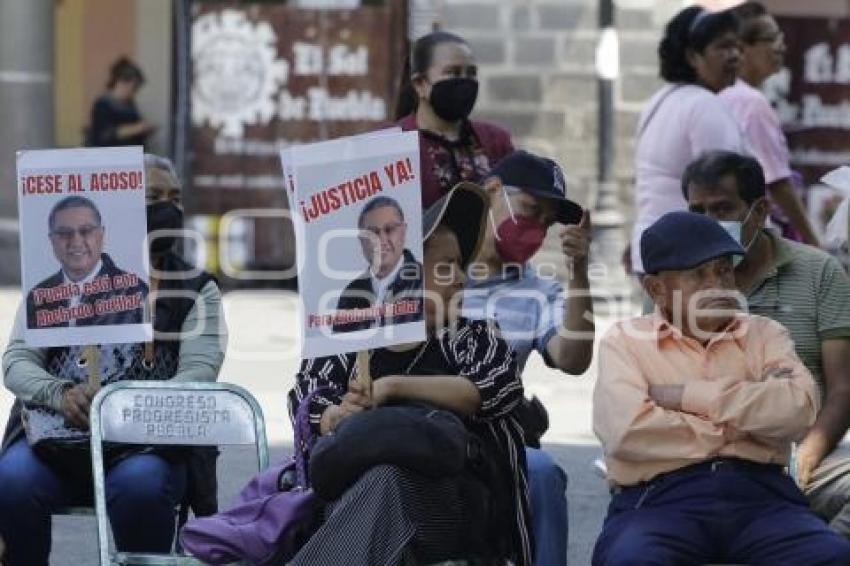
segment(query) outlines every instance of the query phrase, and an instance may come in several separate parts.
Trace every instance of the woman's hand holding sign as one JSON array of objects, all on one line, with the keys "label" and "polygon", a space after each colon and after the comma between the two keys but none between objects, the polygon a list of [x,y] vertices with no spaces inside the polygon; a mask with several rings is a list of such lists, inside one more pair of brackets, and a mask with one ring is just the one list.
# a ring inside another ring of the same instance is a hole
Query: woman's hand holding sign
[{"label": "woman's hand holding sign", "polygon": [[367,387],[358,380],[354,379],[349,382],[349,390],[343,397],[341,406],[351,414],[370,408],[374,405],[371,393]]},{"label": "woman's hand holding sign", "polygon": [[333,405],[328,407],[323,414],[320,424],[321,434],[328,434],[334,431],[342,420],[365,409],[373,407],[373,400],[368,390],[358,380],[354,379],[349,382],[349,390],[343,396],[340,405]]},{"label": "woman's hand holding sign", "polygon": [[89,413],[91,402],[97,391],[88,384],[77,384],[65,390],[62,397],[61,411],[69,425],[84,430],[88,430],[89,426]]}]

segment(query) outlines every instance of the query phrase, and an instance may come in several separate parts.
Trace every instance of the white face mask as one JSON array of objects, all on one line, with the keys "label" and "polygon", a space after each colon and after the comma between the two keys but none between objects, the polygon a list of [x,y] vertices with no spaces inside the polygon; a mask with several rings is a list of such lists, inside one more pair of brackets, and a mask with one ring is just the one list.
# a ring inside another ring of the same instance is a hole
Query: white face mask
[{"label": "white face mask", "polygon": [[[740,221],[718,221],[722,228],[740,245],[744,248],[745,253],[749,251],[756,238],[756,234],[746,245],[742,242],[742,230],[743,226],[748,220],[752,212],[752,207],[750,207],[744,219]],[[743,260],[744,256],[740,255],[736,255],[732,257],[733,265],[736,266]]]}]

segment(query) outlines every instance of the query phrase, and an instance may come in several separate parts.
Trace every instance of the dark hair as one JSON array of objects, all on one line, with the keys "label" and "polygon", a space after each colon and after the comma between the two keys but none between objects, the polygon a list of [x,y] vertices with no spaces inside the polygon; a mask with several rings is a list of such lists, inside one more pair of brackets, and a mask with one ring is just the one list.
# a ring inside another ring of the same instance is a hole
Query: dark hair
[{"label": "dark hair", "polygon": [[750,44],[754,43],[758,36],[759,28],[755,21],[769,14],[761,3],[753,1],[748,1],[732,9],[732,12],[738,20],[739,26],[739,35],[741,40],[746,43]]},{"label": "dark hair", "polygon": [[48,217],[48,229],[52,233],[55,222],[55,218],[58,212],[69,209],[83,207],[90,209],[94,215],[99,227],[102,223],[101,215],[95,204],[89,199],[85,197],[75,195],[66,197],[59,201],[51,210]]},{"label": "dark hair", "polygon": [[660,63],[660,77],[671,83],[697,83],[696,71],[687,60],[686,54],[690,50],[701,52],[716,38],[729,31],[737,31],[737,20],[730,10],[711,12],[694,5],[681,11],[668,22],[658,48]]},{"label": "dark hair", "polygon": [[412,83],[413,75],[426,72],[432,63],[434,50],[439,45],[445,43],[456,43],[464,45],[468,45],[467,41],[457,35],[444,31],[435,31],[421,37],[414,42],[410,53],[405,59],[400,84],[398,97],[396,103],[394,116],[397,120],[414,112],[417,108],[418,98]]},{"label": "dark hair", "polygon": [[402,209],[398,202],[394,199],[386,196],[378,196],[369,201],[363,208],[360,213],[358,219],[358,227],[362,228],[365,217],[368,213],[374,210],[385,207],[391,207],[395,209],[399,215],[402,222],[405,220],[404,214]]},{"label": "dark hair", "polygon": [[145,78],[141,68],[132,61],[127,56],[122,56],[114,62],[110,68],[109,77],[107,84],[108,89],[113,88],[118,81],[136,81],[140,86],[145,83]]},{"label": "dark hair", "polygon": [[688,165],[682,177],[682,191],[686,201],[688,197],[688,188],[692,184],[711,189],[717,187],[723,177],[730,175],[734,175],[739,196],[749,205],[759,199],[764,197],[766,193],[766,183],[762,167],[757,160],[752,157],[725,150],[715,150],[704,153]]}]

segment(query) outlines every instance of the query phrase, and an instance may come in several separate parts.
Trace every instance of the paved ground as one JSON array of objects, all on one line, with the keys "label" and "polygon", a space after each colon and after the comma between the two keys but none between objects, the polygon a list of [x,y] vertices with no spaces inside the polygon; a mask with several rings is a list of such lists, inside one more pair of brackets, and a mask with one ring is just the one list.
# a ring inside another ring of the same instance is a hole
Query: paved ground
[{"label": "paved ground", "polygon": [[[225,298],[225,308],[231,336],[226,362],[220,379],[244,386],[256,396],[264,410],[273,455],[280,458],[291,449],[291,433],[285,410],[285,394],[289,387],[296,367],[295,316],[296,295],[280,292],[252,291],[230,293]],[[543,400],[550,412],[551,428],[544,439],[549,450],[569,475],[568,499],[570,508],[569,563],[575,566],[589,565],[589,557],[607,505],[608,497],[603,480],[592,471],[591,462],[599,453],[598,444],[592,434],[590,420],[590,401],[595,373],[594,366],[584,376],[573,378],[548,370],[535,355],[530,362],[526,374],[526,388]],[[95,563],[95,532],[93,519],[62,517],[54,522],[54,548],[51,564],[57,566],[81,566]],[[251,460],[244,454],[227,451],[219,471],[223,500],[227,500],[252,473]],[[18,289],[0,289],[0,342],[5,345],[19,297]],[[8,391],[0,388],[0,421],[5,422],[12,398]],[[603,331],[611,321],[597,320],[598,330]]]}]

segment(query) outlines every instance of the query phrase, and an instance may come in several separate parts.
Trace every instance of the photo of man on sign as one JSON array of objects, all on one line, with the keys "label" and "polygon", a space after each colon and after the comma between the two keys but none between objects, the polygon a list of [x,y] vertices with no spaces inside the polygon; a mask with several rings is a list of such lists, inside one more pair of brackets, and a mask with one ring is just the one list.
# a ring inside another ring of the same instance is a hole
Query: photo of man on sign
[{"label": "photo of man on sign", "polygon": [[302,356],[312,357],[366,350],[423,340],[425,335],[421,193],[418,134],[414,132],[386,131],[365,135],[294,146],[281,151],[281,164],[293,213],[298,268]]},{"label": "photo of man on sign", "polygon": [[148,306],[150,289],[147,218],[145,199],[147,185],[142,148],[137,147],[30,150],[19,151],[17,159],[22,288],[20,322],[26,343],[34,347],[47,347],[146,342],[152,338],[152,327]]},{"label": "photo of man on sign", "polygon": [[333,326],[333,332],[348,332],[381,326],[422,320],[422,265],[406,247],[407,226],[402,208],[395,199],[385,196],[378,196],[371,199],[361,210],[358,219],[358,228],[361,232],[360,243],[368,267],[362,276],[352,281],[344,290],[337,304],[336,322]]},{"label": "photo of man on sign", "polygon": [[149,287],[138,277],[117,267],[109,254],[103,252],[106,229],[97,206],[88,198],[75,195],[62,198],[51,210],[48,219],[48,236],[54,255],[60,266],[57,272],[39,283],[27,294],[27,327],[32,328],[45,328],[81,325],[139,324],[143,322],[144,306]]}]

